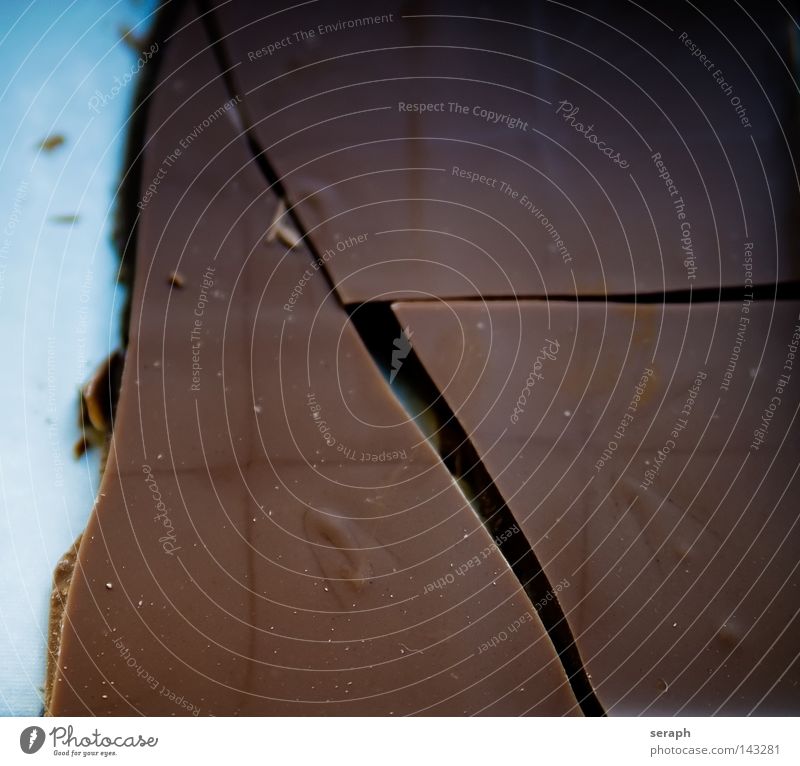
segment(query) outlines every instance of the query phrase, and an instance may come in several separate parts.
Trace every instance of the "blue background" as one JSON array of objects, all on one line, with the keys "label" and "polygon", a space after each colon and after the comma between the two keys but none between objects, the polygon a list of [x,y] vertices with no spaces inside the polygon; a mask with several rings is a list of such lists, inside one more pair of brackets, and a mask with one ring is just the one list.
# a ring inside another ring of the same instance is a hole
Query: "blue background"
[{"label": "blue background", "polygon": [[[77,424],[77,392],[92,370],[119,342],[119,316],[125,294],[116,282],[118,259],[111,242],[115,203],[136,79],[113,94],[117,80],[125,82],[140,67],[133,47],[121,39],[126,27],[142,38],[152,23],[155,0],[112,2],[82,0],[72,3],[5,0],[0,5],[0,306],[0,604],[0,715],[38,715],[42,708],[49,594],[53,565],[83,529],[95,497],[99,477],[98,454],[75,460],[71,450],[80,433]],[[41,152],[39,142],[50,134],[62,134],[66,142],[52,152]],[[107,100],[93,111],[89,101],[100,92]],[[53,216],[78,215],[76,223],[57,223]]]}]

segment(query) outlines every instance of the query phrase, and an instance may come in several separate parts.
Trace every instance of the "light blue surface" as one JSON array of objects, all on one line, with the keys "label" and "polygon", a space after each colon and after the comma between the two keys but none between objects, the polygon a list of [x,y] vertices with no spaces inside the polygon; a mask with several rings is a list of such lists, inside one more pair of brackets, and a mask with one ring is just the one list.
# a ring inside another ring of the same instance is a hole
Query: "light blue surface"
[{"label": "light blue surface", "polygon": [[[125,294],[115,286],[118,261],[110,240],[114,217],[114,194],[120,175],[127,124],[134,94],[137,54],[120,40],[120,29],[128,25],[141,35],[149,26],[156,0],[111,2],[83,0],[70,4],[43,0],[27,2],[4,0],[0,5],[0,314],[0,400],[3,406],[0,427],[0,715],[37,715],[42,707],[49,588],[53,565],[84,527],[99,483],[97,455],[75,461],[70,450],[79,435],[76,419],[77,390],[100,360],[118,345],[120,308]],[[57,132],[67,141],[52,153],[39,152],[38,141]],[[51,216],[78,214],[75,224],[54,223]]]}]

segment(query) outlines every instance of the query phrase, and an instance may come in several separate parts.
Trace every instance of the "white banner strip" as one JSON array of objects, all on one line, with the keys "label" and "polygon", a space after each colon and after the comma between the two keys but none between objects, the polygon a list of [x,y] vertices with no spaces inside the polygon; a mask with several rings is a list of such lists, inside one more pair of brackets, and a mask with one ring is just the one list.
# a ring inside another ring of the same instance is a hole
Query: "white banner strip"
[{"label": "white banner strip", "polygon": [[165,764],[186,763],[188,758],[201,763],[309,764],[315,766],[356,766],[363,763],[384,766],[408,766],[412,763],[463,763],[497,766],[502,763],[549,764],[609,763],[616,766],[669,763],[716,764],[800,764],[796,718],[677,718],[557,719],[480,718],[476,719],[411,718],[403,719],[189,718],[41,719],[0,718],[0,764],[32,764],[75,759],[95,762]]}]

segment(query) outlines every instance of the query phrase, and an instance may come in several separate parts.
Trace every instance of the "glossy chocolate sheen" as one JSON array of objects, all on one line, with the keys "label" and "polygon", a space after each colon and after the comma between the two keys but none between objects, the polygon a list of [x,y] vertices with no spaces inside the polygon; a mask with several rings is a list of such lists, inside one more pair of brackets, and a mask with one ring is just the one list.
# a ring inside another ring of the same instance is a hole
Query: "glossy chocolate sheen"
[{"label": "glossy chocolate sheen", "polygon": [[580,708],[534,607],[473,510],[377,369],[304,242],[289,250],[284,243],[292,221],[280,237],[273,236],[279,200],[262,176],[241,132],[241,121],[193,6],[188,6],[159,58],[159,75],[148,104],[129,340],[110,452],[99,496],[81,544],[69,595],[49,710],[53,715],[452,714],[580,714]]},{"label": "glossy chocolate sheen", "polygon": [[538,556],[551,583],[568,581],[558,596],[599,699],[609,714],[787,714],[799,711],[797,649],[800,642],[798,550],[800,535],[797,516],[800,383],[796,363],[800,331],[800,303],[744,301],[697,305],[632,305],[572,302],[397,304],[394,311],[413,334],[415,351],[454,412]]},{"label": "glossy chocolate sheen", "polygon": [[[285,8],[281,3],[218,3],[216,16],[231,72],[261,146],[265,149],[313,239],[332,254],[327,265],[345,302],[391,298],[626,294],[741,286],[743,241],[759,245],[752,276],[756,285],[798,279],[800,268],[791,251],[797,238],[798,182],[792,150],[796,143],[798,99],[791,77],[796,55],[790,18],[777,3],[750,2],[724,11],[714,2],[636,4],[617,2],[494,4],[467,2],[316,3]],[[367,237],[358,247],[336,248],[353,235]]]}]

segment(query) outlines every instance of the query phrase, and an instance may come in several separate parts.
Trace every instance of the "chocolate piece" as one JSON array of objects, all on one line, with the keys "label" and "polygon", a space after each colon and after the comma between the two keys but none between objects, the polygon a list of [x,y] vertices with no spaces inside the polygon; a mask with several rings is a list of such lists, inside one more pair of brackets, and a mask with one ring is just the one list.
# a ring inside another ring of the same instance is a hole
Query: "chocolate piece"
[{"label": "chocolate piece", "polygon": [[327,257],[326,264],[345,303],[396,298],[655,293],[741,285],[741,241],[757,242],[752,278],[756,285],[799,279],[800,267],[791,253],[797,239],[798,193],[791,151],[796,138],[798,96],[785,61],[791,59],[791,19],[780,5],[753,3],[724,11],[715,3],[619,3],[534,3],[488,10],[482,3],[354,3],[288,7],[277,4],[217,3],[218,36],[245,114],[304,224]]},{"label": "chocolate piece", "polygon": [[800,398],[795,362],[800,335],[800,302],[755,303],[747,299],[715,305],[632,305],[585,302],[399,303],[395,308],[400,323],[413,331],[413,347],[466,432],[552,582],[570,583],[557,594],[596,692],[609,714],[785,714],[798,711],[800,672],[795,661],[800,635],[796,593],[799,583],[796,551],[800,541],[796,510],[799,431],[795,420]]},{"label": "chocolate piece", "polygon": [[88,450],[94,447],[103,447],[103,467],[107,456],[107,448],[111,433],[115,409],[121,383],[124,355],[120,350],[111,353],[98,367],[80,392],[78,419],[81,435],[73,447],[73,453],[76,458],[80,457]]},{"label": "chocolate piece", "polygon": [[57,215],[49,216],[48,220],[53,223],[64,225],[71,225],[77,223],[79,220],[79,216],[76,214],[61,214]]},{"label": "chocolate piece", "polygon": [[124,354],[120,351],[114,351],[104,360],[84,387],[81,392],[82,411],[84,415],[83,419],[85,423],[101,434],[106,434],[110,433],[120,386],[124,360]]},{"label": "chocolate piece", "polygon": [[[266,236],[281,203],[262,177],[240,133],[236,99],[226,92],[201,25],[189,15],[180,19],[162,57],[148,117],[129,340],[111,448],[98,500],[83,538],[69,596],[49,712],[53,714],[520,714],[580,714],[560,662],[525,592],[452,478],[384,382],[303,240],[291,248]],[[179,270],[187,288],[174,291],[162,276]]]},{"label": "chocolate piece", "polygon": [[54,570],[50,601],[48,632],[48,644],[46,676],[44,695],[45,710],[49,710],[51,701],[54,681],[56,676],[67,596],[74,573],[78,549],[81,540],[80,535],[77,540],[57,563]]},{"label": "chocolate piece", "polygon": [[63,135],[58,133],[49,135],[38,143],[38,148],[47,153],[54,151],[65,143],[65,139]]},{"label": "chocolate piece", "polygon": [[139,36],[130,26],[123,25],[118,28],[120,39],[129,49],[138,55],[142,53],[148,45],[149,39],[145,36]]},{"label": "chocolate piece", "polygon": [[[47,711],[58,714],[501,714],[784,713],[796,709],[795,517],[797,387],[791,378],[800,330],[797,301],[763,301],[770,288],[785,297],[800,269],[792,251],[797,195],[791,152],[796,95],[782,58],[789,49],[787,19],[779,7],[718,12],[710,5],[641,8],[624,2],[573,8],[541,2],[493,19],[470,5],[401,3],[378,11],[368,3],[287,8],[233,2],[187,5],[159,45],[158,76],[147,96],[137,196],[136,263],[126,360],[111,452],[71,584]],[[637,304],[643,290],[687,304]],[[736,300],[692,305],[696,295]],[[618,304],[586,300],[619,293]]]},{"label": "chocolate piece", "polygon": [[184,287],[185,283],[184,277],[177,271],[172,271],[168,276],[168,282],[174,287],[179,289]]}]

